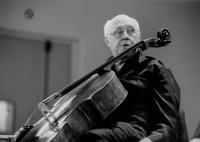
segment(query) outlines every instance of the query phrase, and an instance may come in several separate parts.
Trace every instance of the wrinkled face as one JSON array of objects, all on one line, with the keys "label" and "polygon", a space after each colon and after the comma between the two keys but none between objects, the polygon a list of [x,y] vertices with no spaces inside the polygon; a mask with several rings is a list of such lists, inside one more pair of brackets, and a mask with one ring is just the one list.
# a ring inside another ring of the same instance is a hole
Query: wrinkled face
[{"label": "wrinkled face", "polygon": [[134,45],[134,44],[138,43],[141,39],[140,38],[140,34],[139,29],[135,29],[135,27],[127,22],[126,21],[122,21],[120,22],[115,24],[110,31],[113,31],[105,37],[105,39],[106,43],[111,50],[112,53],[114,57],[118,56],[118,55]]}]

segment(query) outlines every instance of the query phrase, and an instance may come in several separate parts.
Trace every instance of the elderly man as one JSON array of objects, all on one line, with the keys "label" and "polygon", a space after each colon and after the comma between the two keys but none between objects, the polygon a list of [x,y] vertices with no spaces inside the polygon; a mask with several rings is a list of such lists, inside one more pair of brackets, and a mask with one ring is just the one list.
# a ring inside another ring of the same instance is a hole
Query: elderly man
[{"label": "elderly man", "polygon": [[[126,62],[120,61],[112,66],[112,69],[128,92],[128,95],[119,107],[114,110],[105,120],[88,131],[81,137],[81,141],[86,142],[175,142],[177,137],[177,122],[180,103],[180,89],[174,77],[169,69],[164,66],[162,62],[152,57],[143,55],[142,51],[138,50],[137,53]],[[141,40],[141,36],[139,24],[137,20],[126,15],[118,15],[110,20],[108,20],[104,26],[104,30],[105,42],[110,49],[114,57],[117,56]]]}]

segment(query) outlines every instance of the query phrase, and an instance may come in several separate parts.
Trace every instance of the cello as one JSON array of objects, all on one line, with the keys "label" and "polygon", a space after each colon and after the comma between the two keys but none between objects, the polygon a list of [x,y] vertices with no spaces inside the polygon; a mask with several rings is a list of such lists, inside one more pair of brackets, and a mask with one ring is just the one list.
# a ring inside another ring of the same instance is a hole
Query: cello
[{"label": "cello", "polygon": [[[110,59],[102,65],[75,82],[60,90],[55,93],[44,100],[38,104],[38,107],[41,112],[43,117],[34,124],[33,125],[27,124],[25,125],[19,130],[17,132],[14,139],[15,142],[55,142],[59,141],[74,142],[78,142],[80,137],[83,133],[91,128],[95,125],[103,120],[116,108],[120,105],[127,96],[127,92],[113,71],[108,71],[112,65],[120,60],[126,61],[132,57],[137,53],[138,49],[143,51],[151,47],[161,47],[165,46],[171,42],[170,38],[170,34],[167,29],[163,29],[158,32],[157,38],[151,38],[141,41],[135,45],[119,55]],[[58,99],[51,109],[47,105],[51,101],[56,100],[54,99]]]}]

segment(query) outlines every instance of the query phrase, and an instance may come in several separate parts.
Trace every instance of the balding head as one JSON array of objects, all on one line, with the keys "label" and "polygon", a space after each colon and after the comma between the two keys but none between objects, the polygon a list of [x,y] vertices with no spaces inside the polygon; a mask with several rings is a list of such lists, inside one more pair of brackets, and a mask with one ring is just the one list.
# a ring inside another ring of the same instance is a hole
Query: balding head
[{"label": "balding head", "polygon": [[123,14],[121,14],[116,16],[110,20],[107,21],[104,26],[104,33],[105,41],[108,47],[110,48],[113,55],[114,56],[116,56],[123,52],[134,45],[140,41],[141,41],[141,37],[139,25],[138,21],[135,19]]},{"label": "balding head", "polygon": [[109,20],[108,19],[104,26],[104,36],[107,37],[107,35],[111,34],[112,33],[113,33],[117,26],[118,26],[125,23],[129,25],[133,26],[136,31],[136,32],[139,36],[141,33],[140,34],[140,29],[139,24],[137,20],[124,14],[119,14],[121,15],[118,15]]}]

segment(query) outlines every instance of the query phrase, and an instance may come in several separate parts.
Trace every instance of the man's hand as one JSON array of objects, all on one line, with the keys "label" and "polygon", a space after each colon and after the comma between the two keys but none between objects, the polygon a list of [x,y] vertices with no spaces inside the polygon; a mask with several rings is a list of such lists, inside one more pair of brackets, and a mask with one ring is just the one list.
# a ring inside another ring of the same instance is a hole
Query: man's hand
[{"label": "man's hand", "polygon": [[152,142],[149,138],[145,137],[145,138],[142,139],[138,142]]}]

